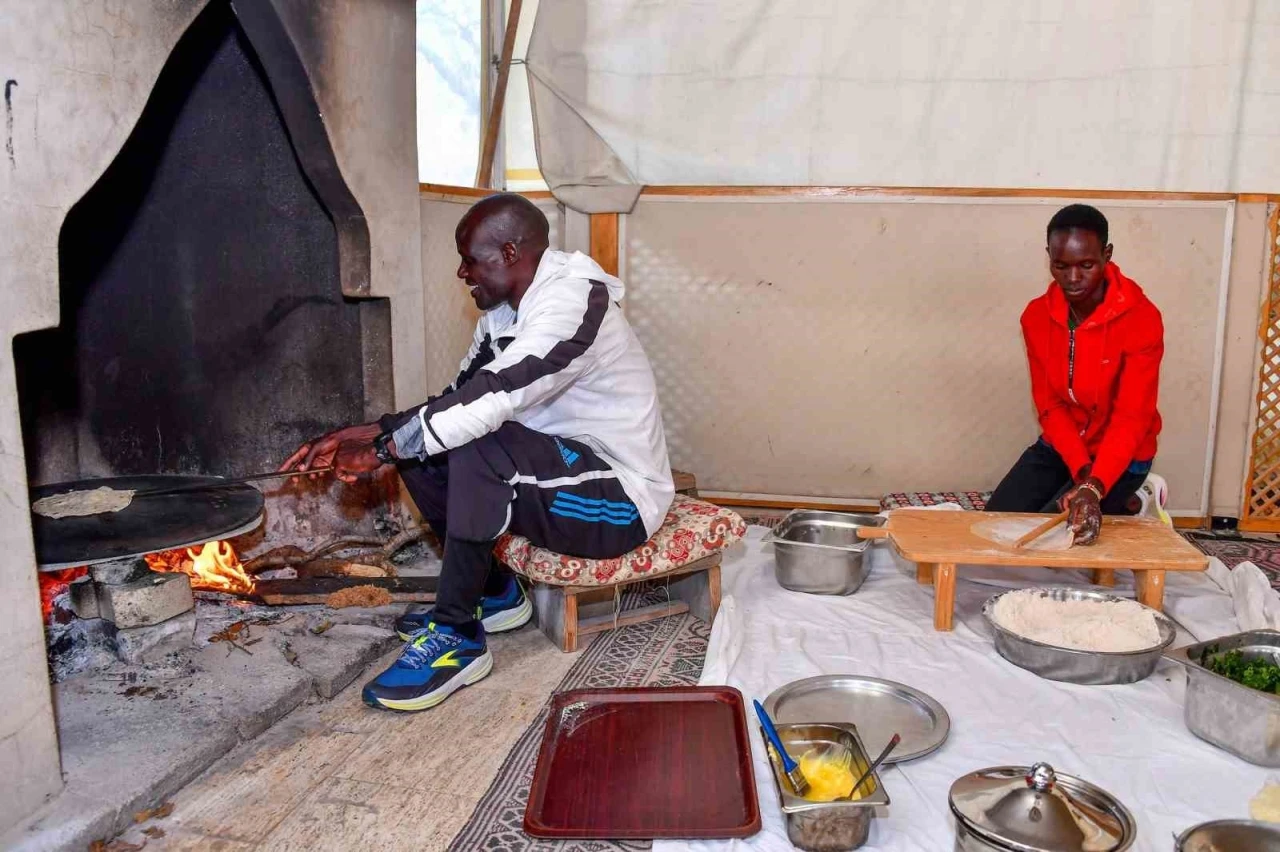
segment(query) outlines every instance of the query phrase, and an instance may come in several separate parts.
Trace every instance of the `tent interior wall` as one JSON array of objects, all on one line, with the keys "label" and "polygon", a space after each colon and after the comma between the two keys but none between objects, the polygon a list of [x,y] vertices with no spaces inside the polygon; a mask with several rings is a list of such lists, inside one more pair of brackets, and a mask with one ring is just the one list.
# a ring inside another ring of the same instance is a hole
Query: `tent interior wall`
[{"label": "tent interior wall", "polygon": [[[1057,206],[1086,199],[1112,219],[1117,261],[1142,284],[1164,313],[1169,343],[1160,389],[1167,420],[1157,470],[1170,481],[1172,513],[1193,524],[1211,515],[1239,516],[1254,414],[1258,331],[1267,280],[1269,199],[1263,195],[950,189],[647,187],[632,212],[618,217],[620,272],[629,289],[625,307],[655,365],[674,466],[697,471],[702,489],[728,499],[872,503],[889,490],[988,490],[1036,432],[1017,321],[1025,301],[1044,291],[1049,275],[1041,241],[1045,222]],[[466,347],[475,315],[457,287],[446,286],[457,258],[436,225],[453,221],[477,190],[421,186],[429,383],[447,384]],[[583,215],[537,192],[557,229],[581,234],[572,248],[590,251]]]}]

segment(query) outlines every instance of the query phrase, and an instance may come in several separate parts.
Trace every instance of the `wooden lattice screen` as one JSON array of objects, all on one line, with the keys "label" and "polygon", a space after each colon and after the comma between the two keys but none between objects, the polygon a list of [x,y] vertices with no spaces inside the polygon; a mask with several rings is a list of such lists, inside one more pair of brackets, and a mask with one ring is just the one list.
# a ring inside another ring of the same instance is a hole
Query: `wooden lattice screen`
[{"label": "wooden lattice screen", "polygon": [[1239,527],[1246,530],[1280,532],[1280,235],[1277,228],[1280,206],[1273,203],[1268,218],[1268,261],[1269,285],[1267,299],[1259,327],[1261,343],[1256,422],[1251,448],[1251,460],[1242,514]]}]

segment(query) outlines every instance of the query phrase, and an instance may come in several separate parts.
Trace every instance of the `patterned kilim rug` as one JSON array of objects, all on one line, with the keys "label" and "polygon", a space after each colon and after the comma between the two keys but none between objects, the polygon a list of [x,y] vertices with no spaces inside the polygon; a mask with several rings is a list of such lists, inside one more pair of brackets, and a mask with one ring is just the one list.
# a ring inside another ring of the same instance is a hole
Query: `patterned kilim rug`
[{"label": "patterned kilim rug", "polygon": [[[702,671],[710,629],[705,623],[687,614],[624,627],[601,635],[585,650],[555,691],[589,688],[696,685]],[[480,849],[495,852],[599,852],[650,849],[649,841],[546,841],[528,837],[522,830],[524,814],[547,714],[545,707],[533,724],[522,734],[467,823],[451,843],[449,852],[475,852]],[[624,601],[623,609],[632,609],[632,602]]]},{"label": "patterned kilim rug", "polygon": [[1248,561],[1258,566],[1269,579],[1273,588],[1280,590],[1280,542],[1272,539],[1245,537],[1233,532],[1205,532],[1191,531],[1183,534],[1194,544],[1209,556],[1218,558],[1229,567],[1233,568],[1241,562]]}]

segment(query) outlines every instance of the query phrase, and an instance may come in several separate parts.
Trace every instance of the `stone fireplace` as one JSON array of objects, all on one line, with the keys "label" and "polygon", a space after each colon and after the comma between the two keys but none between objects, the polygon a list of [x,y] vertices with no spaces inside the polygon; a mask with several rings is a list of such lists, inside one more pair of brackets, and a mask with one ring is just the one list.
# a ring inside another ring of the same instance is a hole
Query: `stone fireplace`
[{"label": "stone fireplace", "polygon": [[[5,80],[4,162],[0,162],[0,289],[6,301],[0,320],[14,346],[0,357],[0,540],[9,556],[0,569],[0,675],[14,699],[0,724],[0,836],[50,801],[62,785],[27,501],[29,486],[97,477],[161,474],[242,475],[273,468],[298,442],[334,425],[364,420],[425,395],[414,101],[414,5],[412,0],[157,0],[125,4],[60,0],[21,10],[0,34]],[[265,487],[267,524],[247,546],[271,540],[304,546],[337,527],[359,532],[398,505],[393,481],[353,489],[273,483]],[[136,566],[101,569],[77,582],[84,614],[147,626],[191,618],[185,578],[157,580],[151,614],[125,613],[119,590],[140,581]]]}]

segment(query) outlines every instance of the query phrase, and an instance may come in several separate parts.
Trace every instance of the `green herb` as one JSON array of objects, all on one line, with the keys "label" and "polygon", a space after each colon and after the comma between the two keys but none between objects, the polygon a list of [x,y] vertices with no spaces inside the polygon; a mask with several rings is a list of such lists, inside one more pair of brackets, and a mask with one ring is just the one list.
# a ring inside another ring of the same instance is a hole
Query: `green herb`
[{"label": "green herb", "polygon": [[1269,660],[1261,658],[1249,659],[1238,649],[1219,654],[1216,646],[1206,649],[1201,662],[1209,670],[1254,689],[1280,695],[1280,666]]}]

